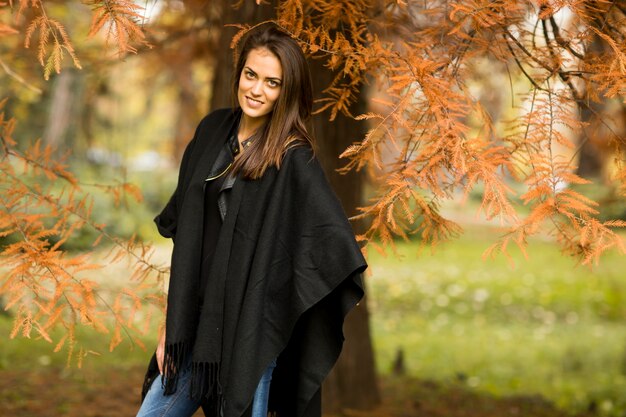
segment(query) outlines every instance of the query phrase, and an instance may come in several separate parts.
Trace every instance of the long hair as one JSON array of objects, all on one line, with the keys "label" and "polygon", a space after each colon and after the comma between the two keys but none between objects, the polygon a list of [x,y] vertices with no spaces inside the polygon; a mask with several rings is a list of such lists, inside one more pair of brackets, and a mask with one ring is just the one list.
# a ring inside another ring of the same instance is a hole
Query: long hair
[{"label": "long hair", "polygon": [[247,58],[250,51],[259,48],[266,48],[278,58],[282,67],[282,81],[279,95],[265,125],[258,129],[250,140],[250,144],[234,163],[232,169],[233,174],[241,173],[244,178],[259,179],[269,167],[274,166],[279,169],[284,155],[289,148],[308,145],[314,150],[314,140],[307,130],[307,124],[312,114],[313,91],[310,71],[304,55],[297,42],[289,35],[273,24],[263,24],[249,32],[244,40],[238,56],[232,82],[232,94],[236,101],[239,85],[239,80]]}]

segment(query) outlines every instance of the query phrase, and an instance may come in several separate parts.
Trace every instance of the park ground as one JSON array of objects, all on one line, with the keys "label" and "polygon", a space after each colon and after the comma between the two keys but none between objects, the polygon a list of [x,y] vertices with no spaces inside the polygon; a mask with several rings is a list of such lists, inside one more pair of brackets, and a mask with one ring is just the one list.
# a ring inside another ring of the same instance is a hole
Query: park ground
[{"label": "park ground", "polygon": [[[420,253],[419,243],[399,243],[396,255],[383,256],[374,251],[369,254],[370,269],[367,277],[372,333],[384,404],[372,413],[346,409],[342,417],[486,417],[524,416],[533,417],[626,417],[626,281],[623,274],[624,257],[610,252],[599,265],[590,269],[562,256],[549,240],[539,239],[530,243],[528,260],[513,250],[513,265],[503,257],[484,261],[480,256],[495,236],[471,226],[460,239]],[[107,351],[107,339],[94,334],[92,342],[102,345],[101,355],[86,358],[82,368],[66,367],[64,353],[52,353],[53,346],[42,340],[8,339],[12,324],[10,315],[0,316],[0,332],[5,335],[0,348],[0,416],[40,417],[55,416],[134,416],[139,404],[141,382],[150,353],[123,344],[111,353]],[[399,350],[403,352],[405,374],[399,377],[391,372]],[[149,334],[143,342],[154,347],[155,335]]]},{"label": "park ground", "polygon": [[[3,370],[0,374],[0,416],[38,417],[123,417],[135,415],[139,404],[140,390],[144,369],[140,367],[123,368],[96,371],[87,369],[78,371],[61,368],[48,368],[43,371],[31,372],[23,370]],[[516,416],[553,417],[568,417],[572,416],[538,396],[495,397],[487,394],[478,394],[458,386],[444,386],[436,382],[402,378],[384,378],[381,382],[386,403],[378,409],[367,413],[348,410],[342,415],[349,417],[489,417]],[[579,417],[590,415],[580,413]]]}]

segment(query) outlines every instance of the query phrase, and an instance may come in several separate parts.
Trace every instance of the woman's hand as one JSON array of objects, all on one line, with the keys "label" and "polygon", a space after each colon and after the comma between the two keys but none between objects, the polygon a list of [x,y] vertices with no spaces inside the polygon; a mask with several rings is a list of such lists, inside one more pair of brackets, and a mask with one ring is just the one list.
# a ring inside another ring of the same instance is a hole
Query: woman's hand
[{"label": "woman's hand", "polygon": [[164,328],[158,343],[156,351],[156,357],[159,370],[160,374],[163,374],[163,365],[164,357],[165,343],[166,335],[165,328]]}]

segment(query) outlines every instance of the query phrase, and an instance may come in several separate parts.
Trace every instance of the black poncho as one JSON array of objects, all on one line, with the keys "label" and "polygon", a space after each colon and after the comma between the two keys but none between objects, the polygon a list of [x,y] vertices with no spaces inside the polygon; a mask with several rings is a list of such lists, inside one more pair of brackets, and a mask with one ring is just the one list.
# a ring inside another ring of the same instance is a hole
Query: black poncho
[{"label": "black poncho", "polygon": [[[344,317],[363,295],[360,273],[367,267],[350,225],[318,162],[308,147],[292,148],[286,154],[280,169],[270,168],[259,181],[237,178],[229,196],[227,213],[221,228],[204,296],[204,308],[199,312],[198,298],[203,216],[203,182],[239,115],[231,110],[218,110],[204,118],[184,154],[176,190],[164,210],[154,219],[161,234],[174,239],[166,325],[165,384],[167,393],[175,392],[177,371],[190,354],[192,361],[192,395],[202,400],[206,414],[217,417],[221,406],[224,417],[239,417],[248,413],[256,386],[263,372],[272,359],[279,357],[271,384],[269,409],[281,417],[320,416],[320,386],[339,355],[343,341],[342,329]],[[154,357],[145,381],[156,375]]]}]

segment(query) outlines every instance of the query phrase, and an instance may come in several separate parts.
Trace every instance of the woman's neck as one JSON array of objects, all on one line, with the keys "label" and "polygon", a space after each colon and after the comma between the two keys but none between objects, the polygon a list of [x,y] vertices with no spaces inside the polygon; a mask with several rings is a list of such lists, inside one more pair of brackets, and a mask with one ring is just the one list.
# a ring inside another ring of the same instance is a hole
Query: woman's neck
[{"label": "woman's neck", "polygon": [[251,118],[244,113],[243,112],[239,126],[238,133],[238,140],[240,145],[245,140],[251,136],[263,125],[266,120],[266,117]]}]

